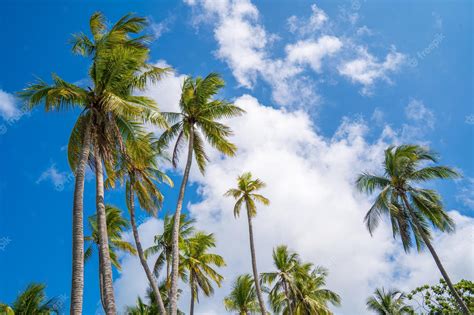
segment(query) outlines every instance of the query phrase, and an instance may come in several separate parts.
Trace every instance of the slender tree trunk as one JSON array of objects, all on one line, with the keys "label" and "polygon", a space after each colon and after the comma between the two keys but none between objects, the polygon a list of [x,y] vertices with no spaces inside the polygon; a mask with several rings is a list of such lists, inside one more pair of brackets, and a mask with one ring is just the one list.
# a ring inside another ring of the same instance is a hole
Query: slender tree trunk
[{"label": "slender tree trunk", "polygon": [[264,301],[260,287],[259,279],[259,275],[257,269],[256,257],[254,243],[252,220],[248,208],[247,211],[248,224],[249,232],[249,239],[251,252],[252,266],[253,272],[256,291],[259,303],[260,309],[262,314],[267,314]]},{"label": "slender tree trunk", "polygon": [[[100,266],[101,266],[101,263],[99,263],[99,286],[100,296],[101,304],[104,310],[105,310],[104,289],[103,288],[103,273]],[[100,252],[99,254],[99,262],[101,261]]]},{"label": "slender tree trunk", "polygon": [[290,298],[288,290],[288,286],[286,281],[283,282],[283,283],[285,295],[287,301],[287,305],[289,313],[289,315],[293,315],[293,312]]},{"label": "slender tree trunk", "polygon": [[171,285],[169,297],[170,305],[170,315],[177,315],[178,286],[179,266],[179,231],[181,211],[186,187],[192,162],[193,153],[194,131],[193,127],[191,127],[189,138],[188,149],[188,153],[187,160],[179,193],[176,209],[174,216],[173,228],[172,235],[172,262],[171,281]]},{"label": "slender tree trunk", "polygon": [[190,311],[190,315],[193,315],[194,313],[195,295],[195,281],[193,276],[191,274],[190,279],[191,294]]},{"label": "slender tree trunk", "polygon": [[143,248],[142,248],[135,220],[134,192],[132,188],[130,188],[129,201],[130,220],[131,222],[133,234],[139,258],[147,277],[149,282],[151,286],[161,314],[166,315],[166,311],[159,289],[155,279],[148,265],[144,255]]},{"label": "slender tree trunk", "polygon": [[72,273],[71,296],[70,315],[82,315],[84,276],[84,248],[83,213],[83,203],[84,185],[86,168],[90,150],[91,137],[90,132],[90,127],[87,126],[84,134],[81,152],[78,165],[75,171],[75,186],[73,199],[72,232]]},{"label": "slender tree trunk", "polygon": [[105,309],[106,315],[116,315],[116,307],[114,298],[113,285],[111,262],[110,257],[108,241],[108,237],[105,208],[104,199],[104,191],[103,172],[102,159],[96,145],[95,152],[96,187],[97,224],[99,235],[99,251],[102,258],[100,262],[103,274]]},{"label": "slender tree trunk", "polygon": [[454,287],[438,256],[429,239],[423,230],[412,208],[411,207],[405,194],[402,194],[402,197],[405,204],[411,215],[416,227],[424,242],[428,248],[435,261],[436,264],[448,286],[451,292],[458,304],[464,315],[469,315],[470,312],[465,304]]}]

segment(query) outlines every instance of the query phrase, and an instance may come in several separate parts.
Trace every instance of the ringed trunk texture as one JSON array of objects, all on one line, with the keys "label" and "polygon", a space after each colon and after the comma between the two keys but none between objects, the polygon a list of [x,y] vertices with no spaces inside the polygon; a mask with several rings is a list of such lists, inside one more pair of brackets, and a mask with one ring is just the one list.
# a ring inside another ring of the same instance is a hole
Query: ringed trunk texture
[{"label": "ringed trunk texture", "polygon": [[90,151],[91,136],[90,133],[90,127],[86,127],[84,136],[78,165],[75,171],[75,184],[73,200],[72,231],[72,272],[71,295],[70,315],[82,315],[84,278],[84,248],[83,213],[83,201],[85,174],[88,159]]},{"label": "ringed trunk texture", "polygon": [[101,257],[100,265],[103,273],[103,277],[105,308],[105,313],[108,315],[116,315],[116,307],[114,298],[113,285],[111,262],[109,250],[106,217],[104,198],[104,189],[103,172],[102,159],[97,148],[96,148],[94,156],[95,156],[96,180],[96,195],[97,217],[97,221],[99,236],[99,250]]},{"label": "ringed trunk texture", "polygon": [[283,282],[283,283],[285,294],[286,299],[287,301],[287,305],[289,313],[289,315],[293,315],[293,312],[290,298],[288,290],[288,286],[286,281]]},{"label": "ringed trunk texture", "polygon": [[[99,286],[100,296],[101,304],[104,310],[105,310],[104,292],[103,287],[103,273],[100,267],[100,262],[99,265]],[[101,261],[100,252],[99,254],[99,261]]]},{"label": "ringed trunk texture", "polygon": [[172,259],[171,282],[170,292],[169,296],[170,304],[170,315],[177,315],[178,286],[179,264],[179,232],[180,218],[183,201],[186,187],[192,162],[193,152],[194,133],[194,129],[191,127],[189,139],[187,160],[179,193],[176,209],[174,216],[173,228],[172,235]]},{"label": "ringed trunk texture", "polygon": [[262,314],[267,314],[259,282],[259,275],[257,269],[256,257],[254,243],[253,233],[252,220],[249,212],[247,208],[247,213],[249,232],[249,239],[251,252],[252,266],[253,272],[256,291],[259,303],[260,309]]},{"label": "ringed trunk texture", "polygon": [[143,249],[141,245],[135,219],[134,193],[132,188],[130,188],[129,202],[130,208],[130,219],[132,227],[133,234],[137,250],[139,256],[140,262],[145,272],[149,282],[151,286],[161,314],[166,315],[166,311],[159,289],[155,279],[148,265],[144,255]]},{"label": "ringed trunk texture", "polygon": [[194,278],[191,274],[190,284],[191,290],[191,294],[190,311],[190,315],[194,315],[194,311],[195,297],[195,283]]},{"label": "ringed trunk texture", "polygon": [[409,203],[405,194],[402,194],[403,200],[412,217],[416,227],[434,259],[436,264],[448,286],[451,292],[458,304],[464,315],[469,315],[470,312],[465,304],[454,287],[436,252],[427,236],[423,231],[416,217],[414,212]]}]

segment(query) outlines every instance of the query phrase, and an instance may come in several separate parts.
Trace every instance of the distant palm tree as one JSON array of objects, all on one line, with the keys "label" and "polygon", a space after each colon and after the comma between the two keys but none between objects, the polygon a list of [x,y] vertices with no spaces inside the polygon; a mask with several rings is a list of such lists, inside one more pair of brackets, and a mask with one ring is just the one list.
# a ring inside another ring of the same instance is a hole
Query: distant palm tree
[{"label": "distant palm tree", "polygon": [[[169,215],[165,215],[163,222],[163,233],[155,236],[154,239],[154,245],[145,250],[145,256],[148,257],[155,254],[159,254],[155,262],[153,271],[156,276],[159,276],[159,272],[166,263],[166,288],[170,288],[170,280],[172,253],[172,235],[174,216]],[[179,237],[180,249],[184,246],[183,242],[187,242],[190,236],[193,234],[195,230],[194,226],[195,220],[184,214],[182,214],[180,218]]]},{"label": "distant palm tree", "polygon": [[396,315],[411,314],[415,314],[411,306],[406,305],[404,301],[406,297],[403,293],[397,290],[390,290],[386,292],[383,287],[382,289],[377,288],[375,291],[373,296],[368,298],[366,303],[367,309],[374,312],[379,315]]},{"label": "distant palm tree", "polygon": [[238,277],[235,281],[233,285],[231,293],[224,299],[224,305],[226,310],[238,312],[239,315],[248,315],[256,313],[259,309],[254,279],[249,274],[245,274]]},{"label": "distant palm tree", "polygon": [[180,263],[182,267],[188,274],[190,288],[191,292],[190,315],[194,315],[194,305],[195,301],[199,301],[199,291],[201,290],[205,296],[211,296],[214,292],[212,282],[215,282],[220,288],[223,277],[213,268],[226,266],[225,265],[224,259],[218,254],[209,253],[208,250],[216,246],[214,234],[206,234],[203,232],[197,232],[184,244],[182,257]]},{"label": "distant palm tree", "polygon": [[[125,252],[136,256],[136,251],[133,245],[123,240],[123,234],[129,227],[129,223],[122,215],[122,211],[116,207],[111,205],[106,205],[107,231],[109,242],[109,252],[112,265],[121,271],[121,266],[117,255],[117,251]],[[97,225],[97,219],[96,215],[92,215],[88,219],[91,235],[85,237],[85,241],[90,243],[89,247],[85,250],[84,259],[87,261],[93,255],[94,246],[99,246],[99,233]],[[100,297],[102,305],[105,308],[103,272],[99,263],[99,281]]]},{"label": "distant palm tree", "polygon": [[41,315],[60,314],[61,308],[65,301],[64,301],[59,298],[53,298],[46,301],[45,289],[45,285],[42,284],[32,283],[18,296],[11,306],[0,303],[0,313],[8,315],[25,315],[30,314]]},{"label": "distant palm tree", "polygon": [[464,314],[469,314],[469,310],[455,289],[436,252],[431,243],[430,225],[444,232],[450,232],[454,230],[454,222],[444,210],[440,195],[434,190],[421,188],[418,184],[435,179],[452,179],[460,176],[454,169],[444,166],[426,166],[426,162],[437,162],[436,155],[428,149],[417,145],[403,145],[396,147],[390,147],[385,150],[384,175],[373,175],[366,173],[360,175],[356,182],[358,189],[364,192],[371,193],[375,190],[380,190],[380,194],[376,198],[375,202],[364,218],[368,229],[371,234],[378,225],[381,215],[386,215],[390,218],[394,237],[400,235],[405,251],[409,251],[413,244],[414,239],[418,251],[422,249],[423,245],[427,246],[448,286]]},{"label": "distant palm tree", "polygon": [[[146,297],[149,303],[145,303],[142,298],[138,297],[135,306],[128,306],[126,309],[126,315],[154,315],[161,314],[155,298],[155,295],[152,288],[148,288],[146,293]],[[165,287],[165,283],[163,281],[160,285],[159,290],[161,294],[161,297],[164,302],[165,307],[168,307],[169,301],[167,294],[168,293]],[[185,313],[178,309],[177,313],[180,315],[185,315]],[[182,292],[179,290],[179,294]]]},{"label": "distant palm tree", "polygon": [[[328,273],[326,269],[319,266],[313,267],[313,264],[309,263],[305,263],[298,266],[297,270],[295,272],[295,280],[294,284],[296,295],[292,308],[295,314],[316,314],[321,315],[332,314],[328,306],[328,302],[339,307],[341,299],[338,294],[328,289],[324,289],[326,277]],[[285,295],[281,295],[271,304],[276,304],[285,305]],[[284,309],[283,314],[289,314],[289,310]]]},{"label": "distant palm tree", "polygon": [[212,73],[204,78],[199,77],[195,79],[189,77],[183,82],[181,98],[179,104],[181,113],[162,113],[168,119],[172,126],[163,133],[160,139],[162,143],[168,145],[176,138],[176,142],[174,146],[172,160],[174,167],[176,168],[180,149],[186,140],[188,144],[187,160],[178,197],[173,228],[171,285],[170,292],[171,303],[170,308],[170,314],[175,315],[177,308],[177,297],[179,266],[179,220],[175,219],[180,217],[185,191],[193,158],[193,154],[200,170],[203,174],[208,159],[204,147],[204,138],[220,152],[231,157],[236,153],[236,147],[226,139],[232,134],[231,128],[217,121],[221,119],[241,115],[244,110],[224,100],[214,99],[215,96],[224,85],[222,78],[217,73]]},{"label": "distant palm tree", "polygon": [[265,183],[259,179],[252,179],[252,175],[249,171],[238,177],[237,182],[237,188],[229,189],[225,194],[225,196],[231,196],[237,200],[234,209],[234,217],[238,217],[242,206],[244,203],[247,211],[250,247],[253,273],[255,283],[255,287],[260,307],[262,314],[267,314],[264,301],[259,282],[259,275],[257,269],[256,256],[254,242],[252,222],[252,218],[256,216],[257,213],[256,202],[259,202],[265,205],[269,205],[270,201],[265,197],[255,192],[265,187]]},{"label": "distant palm tree", "polygon": [[156,280],[148,265],[140,240],[136,221],[135,208],[135,199],[137,199],[140,207],[155,217],[162,205],[163,197],[157,186],[158,183],[165,182],[171,186],[173,185],[171,179],[157,167],[157,159],[162,155],[162,151],[157,145],[156,140],[151,133],[139,132],[135,137],[127,139],[123,156],[115,172],[108,182],[109,185],[114,186],[115,179],[125,180],[126,191],[126,202],[130,215],[130,219],[133,234],[140,262],[144,270],[153,292],[161,313],[165,314],[166,312]]},{"label": "distant palm tree", "polygon": [[270,285],[274,283],[274,284],[270,292],[270,296],[276,296],[282,292],[284,294],[287,304],[288,314],[294,314],[292,307],[292,300],[294,300],[297,294],[295,286],[295,280],[296,272],[300,264],[298,253],[290,252],[286,245],[280,245],[273,250],[273,264],[277,270],[273,272],[262,273],[261,278],[262,282]]},{"label": "distant palm tree", "polygon": [[128,14],[108,29],[104,15],[95,12],[90,19],[90,30],[92,38],[82,33],[74,36],[73,43],[73,52],[91,58],[92,63],[89,72],[92,87],[84,88],[62,80],[58,75],[53,75],[53,85],[41,80],[28,86],[20,95],[27,100],[28,105],[32,108],[44,101],[46,111],[52,111],[79,108],[81,112],[72,131],[68,146],[69,164],[75,175],[75,183],[73,207],[73,260],[71,294],[71,314],[82,315],[84,276],[83,194],[86,165],[90,161],[96,175],[96,194],[97,214],[102,268],[104,273],[104,289],[107,314],[116,314],[111,265],[108,251],[103,179],[104,175],[103,162],[107,171],[111,169],[119,152],[123,147],[123,140],[134,133],[134,123],[144,121],[162,126],[167,126],[153,100],[147,97],[133,95],[136,90],[144,90],[149,82],[157,82],[169,69],[160,68],[147,64],[149,53],[148,36],[134,36],[141,32],[147,24],[145,19]]}]

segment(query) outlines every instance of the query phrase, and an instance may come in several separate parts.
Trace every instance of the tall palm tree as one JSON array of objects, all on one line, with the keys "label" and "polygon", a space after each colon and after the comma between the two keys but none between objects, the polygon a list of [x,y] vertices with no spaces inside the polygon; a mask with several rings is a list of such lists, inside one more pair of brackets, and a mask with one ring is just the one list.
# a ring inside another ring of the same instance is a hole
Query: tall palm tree
[{"label": "tall palm tree", "polygon": [[102,268],[104,272],[104,288],[107,314],[115,314],[116,310],[112,282],[112,274],[109,254],[105,212],[103,178],[104,174],[103,162],[107,170],[111,170],[118,153],[122,151],[124,139],[134,134],[134,122],[150,122],[162,126],[166,125],[153,100],[146,97],[133,95],[134,91],[146,89],[148,82],[156,82],[169,70],[155,67],[146,63],[149,53],[147,36],[137,36],[146,25],[146,20],[129,14],[123,17],[109,29],[102,13],[94,13],[90,19],[91,38],[82,33],[75,36],[73,42],[73,52],[92,58],[92,63],[89,71],[92,87],[84,88],[62,80],[59,76],[53,74],[53,85],[41,80],[30,85],[20,94],[27,100],[27,104],[32,108],[44,101],[46,111],[64,110],[70,108],[79,108],[81,112],[72,131],[68,147],[69,164],[75,175],[75,184],[73,208],[73,265],[71,295],[71,314],[82,314],[84,275],[83,199],[85,170],[88,160],[95,171],[96,177],[96,194],[97,214]]},{"label": "tall palm tree", "polygon": [[437,156],[428,149],[417,145],[403,145],[396,147],[392,146],[385,150],[384,175],[373,175],[366,173],[360,175],[356,183],[359,190],[370,194],[375,190],[381,190],[365,217],[365,221],[370,234],[378,225],[381,215],[387,215],[390,219],[394,238],[399,235],[402,241],[405,251],[409,251],[414,241],[419,252],[426,244],[448,286],[464,314],[469,314],[469,310],[456,291],[431,242],[430,226],[438,229],[443,232],[450,232],[454,230],[454,222],[444,210],[440,195],[434,190],[420,188],[420,184],[430,180],[439,179],[452,179],[460,176],[454,169],[444,166],[426,166],[427,162],[437,162]]},{"label": "tall palm tree", "polygon": [[406,296],[401,292],[397,290],[392,289],[387,291],[383,288],[377,288],[374,293],[374,295],[368,298],[366,303],[367,309],[379,315],[393,315],[414,314],[413,308],[405,304],[405,300]]},{"label": "tall palm tree", "polygon": [[[128,229],[130,224],[122,215],[122,211],[116,207],[111,205],[106,205],[107,231],[108,237],[110,258],[113,266],[119,270],[121,270],[121,266],[117,255],[117,251],[125,252],[136,256],[136,251],[132,244],[123,240],[123,233]],[[99,234],[97,224],[97,219],[96,215],[92,215],[88,219],[89,226],[91,231],[91,235],[85,237],[85,241],[90,243],[89,247],[85,250],[84,256],[85,262],[93,255],[94,246],[99,246]],[[103,285],[103,271],[101,270],[99,264],[99,281],[100,297],[102,305],[105,310],[104,290]]]},{"label": "tall palm tree", "polygon": [[239,315],[249,315],[257,312],[259,309],[254,279],[248,274],[240,275],[235,281],[233,285],[231,293],[224,299],[224,304],[225,308],[229,311],[233,311],[238,312]]},{"label": "tall palm tree", "polygon": [[[327,304],[330,303],[336,306],[340,305],[340,298],[338,294],[328,289],[324,288],[327,275],[327,271],[325,268],[318,266],[314,267],[312,263],[304,263],[299,265],[295,272],[294,290],[296,293],[292,305],[292,311],[296,314],[317,314],[321,315],[332,314]],[[272,303],[275,309],[283,309],[283,314],[289,314],[290,310],[283,308],[283,305],[287,305],[284,293],[273,297]]]},{"label": "tall palm tree", "polygon": [[190,315],[194,315],[194,305],[195,301],[199,301],[199,291],[201,290],[205,296],[210,296],[215,292],[211,282],[215,282],[220,288],[223,277],[214,268],[226,266],[224,260],[219,254],[209,253],[209,249],[214,248],[216,245],[214,234],[206,234],[202,232],[196,232],[184,245],[182,258],[180,263],[188,274],[190,288],[191,290]]},{"label": "tall palm tree", "polygon": [[[165,215],[163,222],[163,233],[155,236],[154,239],[154,245],[145,250],[145,258],[155,254],[159,254],[155,262],[153,271],[156,276],[159,277],[159,272],[166,263],[166,276],[165,285],[168,290],[170,287],[170,280],[172,253],[172,235],[174,216],[169,215]],[[184,214],[182,214],[180,218],[179,235],[179,240],[180,248],[183,248],[184,245],[192,235],[195,230],[194,226],[195,220]]]},{"label": "tall palm tree", "polygon": [[215,148],[224,155],[233,156],[236,151],[236,147],[226,139],[232,134],[231,128],[217,121],[221,119],[241,115],[244,110],[224,100],[214,99],[215,96],[224,85],[222,78],[217,73],[212,73],[204,78],[199,77],[195,79],[188,77],[183,83],[181,96],[179,104],[181,113],[163,113],[168,119],[172,126],[163,133],[160,140],[163,144],[170,144],[175,137],[176,141],[174,147],[172,161],[176,168],[181,146],[187,139],[188,145],[187,159],[174,216],[172,252],[172,263],[170,297],[170,314],[175,315],[177,308],[177,297],[179,266],[179,220],[175,219],[180,217],[185,191],[193,158],[193,154],[200,170],[203,174],[208,159],[204,147],[204,138]]},{"label": "tall palm tree", "polygon": [[295,283],[295,275],[300,263],[299,257],[297,253],[291,252],[289,251],[287,246],[283,245],[280,245],[273,250],[273,264],[277,270],[273,272],[262,273],[261,278],[262,282],[270,285],[274,283],[274,284],[270,292],[270,296],[275,296],[281,293],[284,294],[287,304],[288,314],[293,315],[292,300],[296,295],[294,283]]},{"label": "tall palm tree", "polygon": [[132,230],[140,262],[144,270],[151,287],[161,313],[165,314],[166,312],[156,280],[148,265],[140,240],[136,223],[135,206],[135,199],[137,199],[141,208],[151,215],[156,216],[158,209],[162,207],[163,196],[156,186],[158,183],[165,182],[171,186],[173,185],[171,179],[158,168],[157,159],[161,154],[161,150],[157,146],[156,140],[151,133],[140,133],[136,136],[128,139],[125,145],[125,149],[124,156],[118,166],[116,171],[107,183],[113,186],[116,178],[123,180],[125,179],[126,193],[126,200],[130,215]]},{"label": "tall palm tree", "polygon": [[239,216],[242,205],[245,204],[247,214],[251,255],[253,275],[254,277],[256,291],[260,307],[262,314],[267,314],[259,282],[259,275],[257,269],[256,256],[254,242],[252,222],[252,218],[257,215],[257,211],[256,202],[262,203],[264,205],[269,205],[270,202],[267,198],[255,192],[265,187],[265,183],[259,179],[252,179],[252,175],[249,171],[238,177],[237,182],[237,188],[229,189],[225,194],[225,196],[231,196],[237,200],[234,209],[234,218]]},{"label": "tall palm tree", "polygon": [[61,307],[64,301],[59,298],[53,298],[46,301],[45,288],[45,284],[32,283],[18,296],[11,306],[0,303],[0,314],[12,315],[16,314],[20,315],[27,314],[43,315],[60,314]]}]

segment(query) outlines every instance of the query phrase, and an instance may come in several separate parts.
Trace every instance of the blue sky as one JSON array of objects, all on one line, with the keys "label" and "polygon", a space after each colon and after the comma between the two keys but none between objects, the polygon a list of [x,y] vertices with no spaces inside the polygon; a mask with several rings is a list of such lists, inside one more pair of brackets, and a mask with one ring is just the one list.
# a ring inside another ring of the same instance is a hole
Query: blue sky
[{"label": "blue sky", "polygon": [[[248,112],[247,121],[231,125],[255,127],[254,132],[267,135],[261,141],[245,145],[238,168],[215,156],[215,165],[204,178],[196,173],[187,195],[188,210],[198,218],[198,224],[211,231],[226,231],[227,221],[214,218],[216,213],[228,213],[221,208],[229,202],[220,200],[218,192],[227,187],[218,186],[228,169],[231,184],[240,166],[262,170],[258,175],[272,186],[275,183],[260,176],[272,165],[257,164],[258,158],[270,152],[284,162],[288,152],[273,150],[272,141],[288,140],[288,148],[314,176],[311,182],[316,186],[324,179],[339,183],[344,186],[352,174],[363,170],[351,169],[348,166],[370,168],[380,161],[380,148],[387,143],[418,142],[428,144],[441,155],[443,163],[460,168],[465,178],[456,182],[434,184],[440,189],[448,210],[455,210],[462,227],[472,231],[474,174],[474,127],[472,1],[219,1],[220,5],[208,5],[206,1],[5,1],[0,5],[0,35],[4,43],[0,52],[0,301],[10,302],[31,281],[47,283],[47,295],[70,295],[71,199],[73,185],[64,149],[78,112],[45,113],[39,108],[30,113],[21,112],[21,103],[13,95],[37,76],[48,80],[52,71],[72,83],[86,79],[88,60],[71,54],[68,41],[74,32],[87,31],[89,17],[95,11],[102,11],[111,22],[131,11],[152,20],[150,30],[158,39],[152,45],[151,61],[170,64],[176,71],[160,90],[149,90],[168,109],[173,108],[178,90],[165,87],[176,87],[184,75],[205,75],[214,70],[222,74],[227,84],[221,95],[240,103]],[[380,278],[362,280],[369,289],[387,279],[384,256],[399,255],[404,272],[415,274],[422,267],[398,252],[396,245],[381,231],[381,237],[391,250],[375,249],[380,260]],[[311,257],[311,253],[319,250],[324,258],[314,262],[336,267],[340,264],[327,246],[304,242],[304,236],[288,232],[287,243]],[[86,267],[85,314],[93,314],[97,310],[97,260],[89,262]],[[450,265],[459,277],[473,277],[472,234],[458,251],[467,255],[467,264],[454,261]],[[317,162],[306,155],[314,153],[327,168],[346,174],[320,178]],[[87,216],[94,212],[93,180],[86,183],[85,206]],[[166,198],[164,209],[171,210],[175,206],[176,189],[162,187]],[[107,193],[107,201],[123,207],[122,190]],[[308,179],[295,177],[292,188],[297,196]],[[272,135],[295,125],[303,132],[301,141],[294,139],[302,135],[290,130],[280,137]],[[348,299],[347,306],[335,311],[345,314],[361,304]],[[336,291],[350,285],[337,278],[329,278]],[[221,302],[208,300],[202,310],[218,310]],[[437,274],[421,275],[413,283],[436,279]],[[369,202],[348,189],[347,199]],[[354,209],[355,224],[361,225],[363,213]],[[114,275],[126,284],[128,269]],[[159,221],[147,221],[143,233],[158,224]],[[227,272],[231,279],[238,272],[230,267]],[[233,128],[237,137],[247,131]],[[261,258],[263,267],[269,262],[269,256]],[[263,122],[249,125],[258,116]],[[172,177],[179,184],[179,171]],[[171,101],[159,93],[170,93]],[[269,152],[257,151],[268,145]],[[326,153],[313,152],[313,149],[324,149]],[[279,195],[269,187],[269,195]],[[451,239],[441,239],[448,247]],[[130,289],[132,297],[140,293]],[[263,249],[275,244],[262,244]],[[291,180],[282,176],[281,181]]]}]

